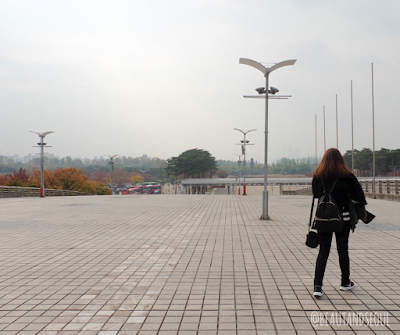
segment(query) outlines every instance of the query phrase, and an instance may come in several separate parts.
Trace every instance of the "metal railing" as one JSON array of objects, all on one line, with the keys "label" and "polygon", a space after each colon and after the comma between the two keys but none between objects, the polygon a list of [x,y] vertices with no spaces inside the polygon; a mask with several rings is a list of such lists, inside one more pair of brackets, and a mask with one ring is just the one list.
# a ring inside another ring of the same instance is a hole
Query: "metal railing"
[{"label": "metal railing", "polygon": [[[400,181],[396,179],[394,180],[376,180],[375,183],[375,193],[380,194],[400,194]],[[373,181],[365,180],[360,181],[360,182],[364,191],[365,192],[369,193],[373,192]]]},{"label": "metal railing", "polygon": [[292,195],[310,195],[311,197],[312,193],[312,187],[310,186],[306,186],[308,187],[304,187],[300,189],[293,191]]},{"label": "metal railing", "polygon": [[[23,187],[9,186],[0,186],[0,197],[40,197],[40,188]],[[76,191],[57,189],[45,189],[45,196],[71,196],[86,195],[85,193]]]},{"label": "metal railing", "polygon": [[[391,194],[400,195],[400,180],[396,179],[390,179],[386,180],[375,180],[375,194]],[[363,190],[366,193],[373,193],[373,180],[359,180]],[[296,195],[312,195],[312,189],[310,185],[301,189],[292,192],[291,194]]]}]

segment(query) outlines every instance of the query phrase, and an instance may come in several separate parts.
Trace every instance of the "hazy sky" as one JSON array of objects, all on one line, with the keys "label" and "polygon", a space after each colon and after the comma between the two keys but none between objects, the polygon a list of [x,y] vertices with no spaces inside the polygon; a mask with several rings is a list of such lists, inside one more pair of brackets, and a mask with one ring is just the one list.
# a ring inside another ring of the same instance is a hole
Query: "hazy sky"
[{"label": "hazy sky", "polygon": [[4,1],[0,3],[0,108],[1,117],[0,150],[3,155],[34,153],[38,136],[27,131],[55,131],[47,137],[48,152],[59,156],[88,157],[117,154],[136,157],[145,154],[151,157],[169,158],[191,148],[206,149],[218,159],[235,160],[234,153],[240,153],[238,144],[243,136],[232,128],[258,129],[247,136],[254,145],[247,148],[247,159],[264,160],[264,100],[242,98],[247,94],[256,94],[254,88],[266,85],[262,73],[251,67],[239,64],[239,58],[248,58],[261,62],[271,63],[297,58],[296,65],[278,69],[270,75],[270,85],[280,88],[280,94],[293,95],[289,100],[271,100],[269,106],[269,161],[282,156],[315,156],[315,114],[318,118],[318,155],[323,154],[323,104],[326,111],[326,148],[336,146],[335,95],[338,94],[339,148],[342,152],[351,148],[350,80],[353,80],[354,114],[354,145],[356,149],[372,148],[372,112],[371,63],[374,64],[376,148],[399,149],[400,99],[400,0],[318,1],[314,0],[246,1],[231,0],[61,1]]}]

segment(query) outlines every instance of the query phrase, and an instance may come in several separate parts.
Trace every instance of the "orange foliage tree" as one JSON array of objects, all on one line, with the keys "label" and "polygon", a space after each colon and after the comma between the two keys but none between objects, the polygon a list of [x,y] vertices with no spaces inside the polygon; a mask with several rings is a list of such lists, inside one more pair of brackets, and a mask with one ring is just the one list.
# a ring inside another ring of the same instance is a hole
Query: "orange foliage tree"
[{"label": "orange foliage tree", "polygon": [[[70,168],[59,168],[54,171],[44,170],[45,188],[58,189],[70,190],[82,192],[89,194],[110,194],[110,190],[105,184],[101,182],[89,181],[89,178],[84,174],[82,170],[72,167]],[[34,178],[39,185],[40,183],[40,170],[33,170]]]},{"label": "orange foliage tree", "polygon": [[[89,181],[89,178],[84,174],[82,170],[73,167],[64,169],[60,168],[54,171],[48,170],[44,170],[44,176],[45,188],[52,189],[60,189],[77,191],[89,194],[93,194],[110,195],[110,188],[100,181]],[[34,187],[40,187],[41,175],[40,170],[33,169],[30,174],[24,169],[20,169],[12,174],[0,175],[0,185],[9,186]]]},{"label": "orange foliage tree", "polygon": [[31,186],[34,182],[28,172],[24,169],[20,168],[20,169],[11,174],[0,175],[0,185],[9,186],[20,186],[24,187]]},{"label": "orange foliage tree", "polygon": [[131,178],[131,183],[134,184],[142,183],[143,181],[143,177],[140,175],[135,173]]},{"label": "orange foliage tree", "polygon": [[60,185],[62,189],[69,190],[81,191],[85,185],[88,181],[88,177],[84,174],[82,170],[72,167],[63,169],[59,168],[54,171],[54,176]]},{"label": "orange foliage tree", "polygon": [[[44,186],[45,188],[54,189],[60,189],[62,188],[60,184],[54,175],[54,171],[48,170],[44,170]],[[32,183],[34,187],[40,187],[41,175],[41,174],[40,170],[33,169],[32,171],[33,179],[33,183]]]}]

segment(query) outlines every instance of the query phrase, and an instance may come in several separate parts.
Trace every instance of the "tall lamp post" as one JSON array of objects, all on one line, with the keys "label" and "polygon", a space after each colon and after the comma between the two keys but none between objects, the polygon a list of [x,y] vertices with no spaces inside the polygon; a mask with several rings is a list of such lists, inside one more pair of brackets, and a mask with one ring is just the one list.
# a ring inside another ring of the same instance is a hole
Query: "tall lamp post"
[{"label": "tall lamp post", "polygon": [[38,146],[42,149],[40,150],[41,158],[41,176],[40,193],[40,197],[45,197],[44,178],[44,147],[45,147],[47,143],[44,143],[44,139],[48,134],[53,133],[55,133],[53,131],[49,131],[44,133],[40,133],[32,131],[29,132],[36,133],[40,138],[40,143],[38,143]]},{"label": "tall lamp post", "polygon": [[241,169],[241,165],[242,161],[241,160],[241,156],[243,156],[243,154],[239,155],[238,154],[234,154],[232,155],[238,156],[238,162],[237,160],[238,166],[238,170],[237,170],[239,175],[238,190],[239,193],[237,194],[240,194],[240,185]]},{"label": "tall lamp post", "polygon": [[119,155],[114,155],[112,156],[107,156],[110,158],[110,162],[109,163],[111,166],[111,195],[113,195],[113,183],[112,179],[113,175],[114,163],[114,158],[118,156]]},{"label": "tall lamp post", "polygon": [[317,116],[315,113],[315,161],[316,167],[318,163],[317,154]]},{"label": "tall lamp post", "polygon": [[246,192],[246,145],[255,145],[253,144],[249,144],[249,141],[246,140],[246,134],[252,131],[256,131],[256,129],[245,131],[235,128],[233,129],[242,132],[244,136],[244,140],[240,144],[238,144],[242,146],[242,153],[244,157],[244,166],[243,164],[244,175],[243,194],[243,195],[247,195]]},{"label": "tall lamp post", "polygon": [[375,151],[375,137],[374,112],[374,86],[373,67],[373,63],[371,63],[371,72],[372,92],[372,127],[373,147],[373,184],[372,186],[373,198],[376,199],[376,193],[375,186],[376,188],[375,181],[376,164]]},{"label": "tall lamp post", "polygon": [[[256,89],[259,94],[265,93],[265,141],[264,174],[264,186],[263,199],[262,214],[261,218],[264,220],[269,220],[268,209],[268,193],[267,189],[268,161],[267,154],[268,156],[268,101],[270,98],[274,98],[275,93],[280,92],[276,88],[272,87],[268,90],[269,84],[269,74],[273,71],[284,66],[294,65],[297,60],[288,60],[276,63],[270,67],[266,67],[260,63],[250,59],[244,58],[240,58],[239,63],[251,66],[257,69],[263,73],[266,80],[266,84],[265,88],[260,88]],[[277,97],[275,98],[282,99],[288,98],[285,96]]]},{"label": "tall lamp post", "polygon": [[325,124],[325,104],[323,107],[323,124],[324,128],[323,126],[324,132],[324,152],[326,152],[326,139]]},{"label": "tall lamp post", "polygon": [[238,174],[239,170],[238,169],[234,169],[233,171],[236,175],[236,182],[238,178]]},{"label": "tall lamp post", "polygon": [[354,145],[353,128],[353,92],[352,79],[351,82],[351,129],[352,147],[352,171],[354,174]]},{"label": "tall lamp post", "polygon": [[338,144],[338,112],[337,97],[337,93],[336,96],[336,148],[339,149]]}]

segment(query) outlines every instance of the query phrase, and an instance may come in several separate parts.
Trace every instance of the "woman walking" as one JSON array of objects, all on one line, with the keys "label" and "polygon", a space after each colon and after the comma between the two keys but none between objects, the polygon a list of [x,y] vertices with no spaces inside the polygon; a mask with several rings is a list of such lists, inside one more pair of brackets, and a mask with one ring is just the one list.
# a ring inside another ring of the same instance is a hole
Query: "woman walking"
[{"label": "woman walking", "polygon": [[[349,234],[351,229],[354,232],[356,221],[350,221],[348,202],[350,197],[357,206],[364,206],[367,204],[364,193],[358,180],[346,165],[340,152],[336,148],[331,148],[326,151],[320,164],[313,174],[312,187],[313,197],[318,199],[323,195],[324,187],[328,190],[334,187],[331,193],[342,215],[344,223],[343,229],[339,232],[335,232],[335,235],[340,267],[342,275],[340,290],[349,290],[353,288],[354,284],[350,279],[350,263],[348,249]],[[313,296],[318,297],[323,295],[322,287],[325,270],[330,251],[333,233],[322,232],[318,231],[318,238],[320,247],[315,269],[314,288]]]}]

